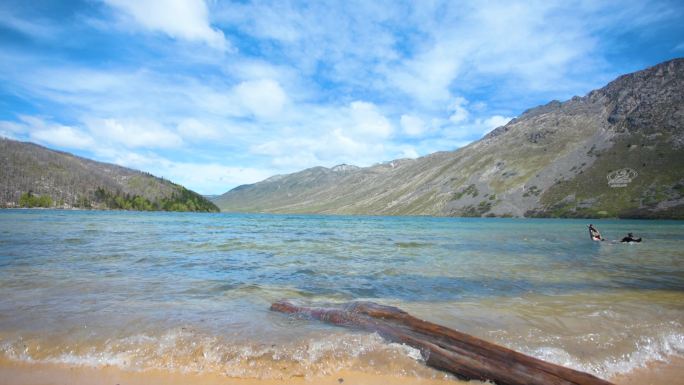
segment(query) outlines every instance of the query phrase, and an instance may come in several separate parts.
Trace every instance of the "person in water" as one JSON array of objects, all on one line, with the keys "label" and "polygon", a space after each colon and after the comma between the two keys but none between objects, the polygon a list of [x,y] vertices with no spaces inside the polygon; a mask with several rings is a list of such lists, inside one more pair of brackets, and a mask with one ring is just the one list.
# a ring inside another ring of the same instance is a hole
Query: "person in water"
[{"label": "person in water", "polygon": [[642,238],[634,238],[632,233],[627,233],[629,234],[620,241],[624,243],[629,242],[641,242]]},{"label": "person in water", "polygon": [[596,241],[604,241],[600,233],[593,225],[594,224],[590,224],[588,225],[589,229],[589,232],[591,240]]}]

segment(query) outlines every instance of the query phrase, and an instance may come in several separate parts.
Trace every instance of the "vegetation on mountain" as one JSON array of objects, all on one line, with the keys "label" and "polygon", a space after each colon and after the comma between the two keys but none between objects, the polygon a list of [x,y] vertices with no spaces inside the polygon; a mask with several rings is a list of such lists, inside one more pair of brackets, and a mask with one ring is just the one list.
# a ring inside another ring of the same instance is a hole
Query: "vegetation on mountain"
[{"label": "vegetation on mountain", "polygon": [[[319,167],[270,178],[258,183],[238,187],[213,200],[223,211],[290,213],[325,213],[348,214],[527,217],[609,217],[684,218],[684,59],[679,58],[635,73],[624,75],[602,88],[564,102],[555,101],[526,111],[520,116],[477,141],[456,151],[440,152],[413,160],[403,159],[364,168],[344,167],[345,172]],[[622,184],[612,183],[609,177],[622,171],[632,176]]]},{"label": "vegetation on mountain", "polygon": [[51,150],[35,144],[0,138],[0,158],[2,166],[0,170],[0,207],[45,207],[99,209],[183,211],[215,212],[219,209],[211,202],[202,196],[179,185],[146,173],[111,164],[97,162],[62,152]]},{"label": "vegetation on mountain", "polygon": [[27,208],[39,207],[48,208],[53,206],[53,201],[51,197],[46,195],[40,196],[33,195],[33,194],[30,190],[29,192],[22,194],[19,200],[19,206]]}]

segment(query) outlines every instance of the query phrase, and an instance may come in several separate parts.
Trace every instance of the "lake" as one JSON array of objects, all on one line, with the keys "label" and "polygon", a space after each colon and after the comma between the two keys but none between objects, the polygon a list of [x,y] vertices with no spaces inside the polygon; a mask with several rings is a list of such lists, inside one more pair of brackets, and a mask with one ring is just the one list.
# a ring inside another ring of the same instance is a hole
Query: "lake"
[{"label": "lake", "polygon": [[385,342],[376,334],[353,331],[268,311],[271,302],[284,298],[312,304],[366,300],[397,306],[415,315],[544,359],[607,378],[653,361],[684,355],[684,221],[597,220],[593,222],[607,239],[619,239],[629,231],[645,239],[640,245],[589,241],[586,220],[339,216],[299,215],[159,213],[106,211],[0,210],[0,355],[9,360],[84,365],[112,365],[128,370],[153,369],[220,373],[234,377],[263,378],[327,374],[346,369],[432,378],[444,375],[424,366],[416,349]]}]

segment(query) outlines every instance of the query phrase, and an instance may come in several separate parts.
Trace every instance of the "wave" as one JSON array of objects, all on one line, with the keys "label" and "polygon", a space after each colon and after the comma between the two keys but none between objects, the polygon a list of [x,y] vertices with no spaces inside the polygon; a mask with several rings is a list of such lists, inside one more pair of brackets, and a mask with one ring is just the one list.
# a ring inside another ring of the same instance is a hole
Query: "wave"
[{"label": "wave", "polygon": [[[402,375],[423,378],[444,378],[445,374],[426,367],[419,351],[406,345],[385,342],[378,334],[354,334],[337,332],[285,344],[228,341],[220,337],[207,335],[181,327],[158,335],[139,334],[116,339],[112,338],[99,341],[50,341],[43,338],[0,338],[0,354],[11,360],[27,362],[61,364],[92,367],[113,366],[126,370],[142,371],[152,369],[180,372],[215,373],[237,378],[282,379],[298,376],[311,377],[331,375],[343,370],[353,370],[376,374]],[[641,337],[635,344],[635,349],[629,353],[591,361],[569,353],[562,348],[550,346],[517,349],[523,352],[544,360],[590,373],[602,378],[628,373],[653,361],[666,361],[675,356],[684,356],[684,333],[665,333],[654,337]]]},{"label": "wave", "polygon": [[118,339],[108,339],[94,344],[92,340],[80,344],[72,342],[50,345],[50,341],[20,337],[0,340],[0,353],[10,360],[34,363],[46,363],[93,367],[114,366],[126,370],[141,371],[153,369],[178,372],[215,373],[237,378],[280,379],[294,377],[312,377],[330,375],[343,370],[355,370],[377,374],[391,374],[429,378],[444,378],[444,374],[425,367],[419,351],[406,345],[392,343],[388,344],[378,334],[347,334],[333,333],[327,336],[307,339],[294,343],[281,344],[245,343],[230,343],[218,337],[204,335],[183,328],[172,330],[157,336],[141,334]]},{"label": "wave", "polygon": [[684,357],[684,334],[675,332],[660,334],[654,337],[643,336],[637,339],[634,344],[635,349],[630,352],[614,356],[610,356],[594,362],[589,362],[569,353],[564,349],[557,347],[522,348],[520,351],[546,361],[590,373],[602,378],[611,378],[619,374],[629,373],[638,368],[646,367],[651,362],[667,362],[674,357]]}]

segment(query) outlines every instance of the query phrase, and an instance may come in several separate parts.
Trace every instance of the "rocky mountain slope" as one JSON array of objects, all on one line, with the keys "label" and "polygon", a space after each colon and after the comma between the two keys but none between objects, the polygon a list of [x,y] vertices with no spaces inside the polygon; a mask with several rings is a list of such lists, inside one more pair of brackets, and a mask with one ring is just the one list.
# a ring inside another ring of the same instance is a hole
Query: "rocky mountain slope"
[{"label": "rocky mountain slope", "polygon": [[555,101],[529,110],[507,124],[496,129],[480,140],[455,151],[435,153],[415,160],[399,160],[364,168],[345,167],[329,169],[318,167],[287,175],[276,176],[255,184],[238,187],[213,200],[224,211],[291,213],[377,214],[384,215],[604,217],[643,217],[684,218],[684,59],[675,59],[638,72],[621,76],[602,88],[564,102]]},{"label": "rocky mountain slope", "polygon": [[35,144],[0,138],[0,207],[36,206],[69,208],[74,207],[88,208],[183,211],[219,211],[215,205],[200,195],[172,182],[138,171],[115,165],[93,161],[64,152],[54,151]]}]

